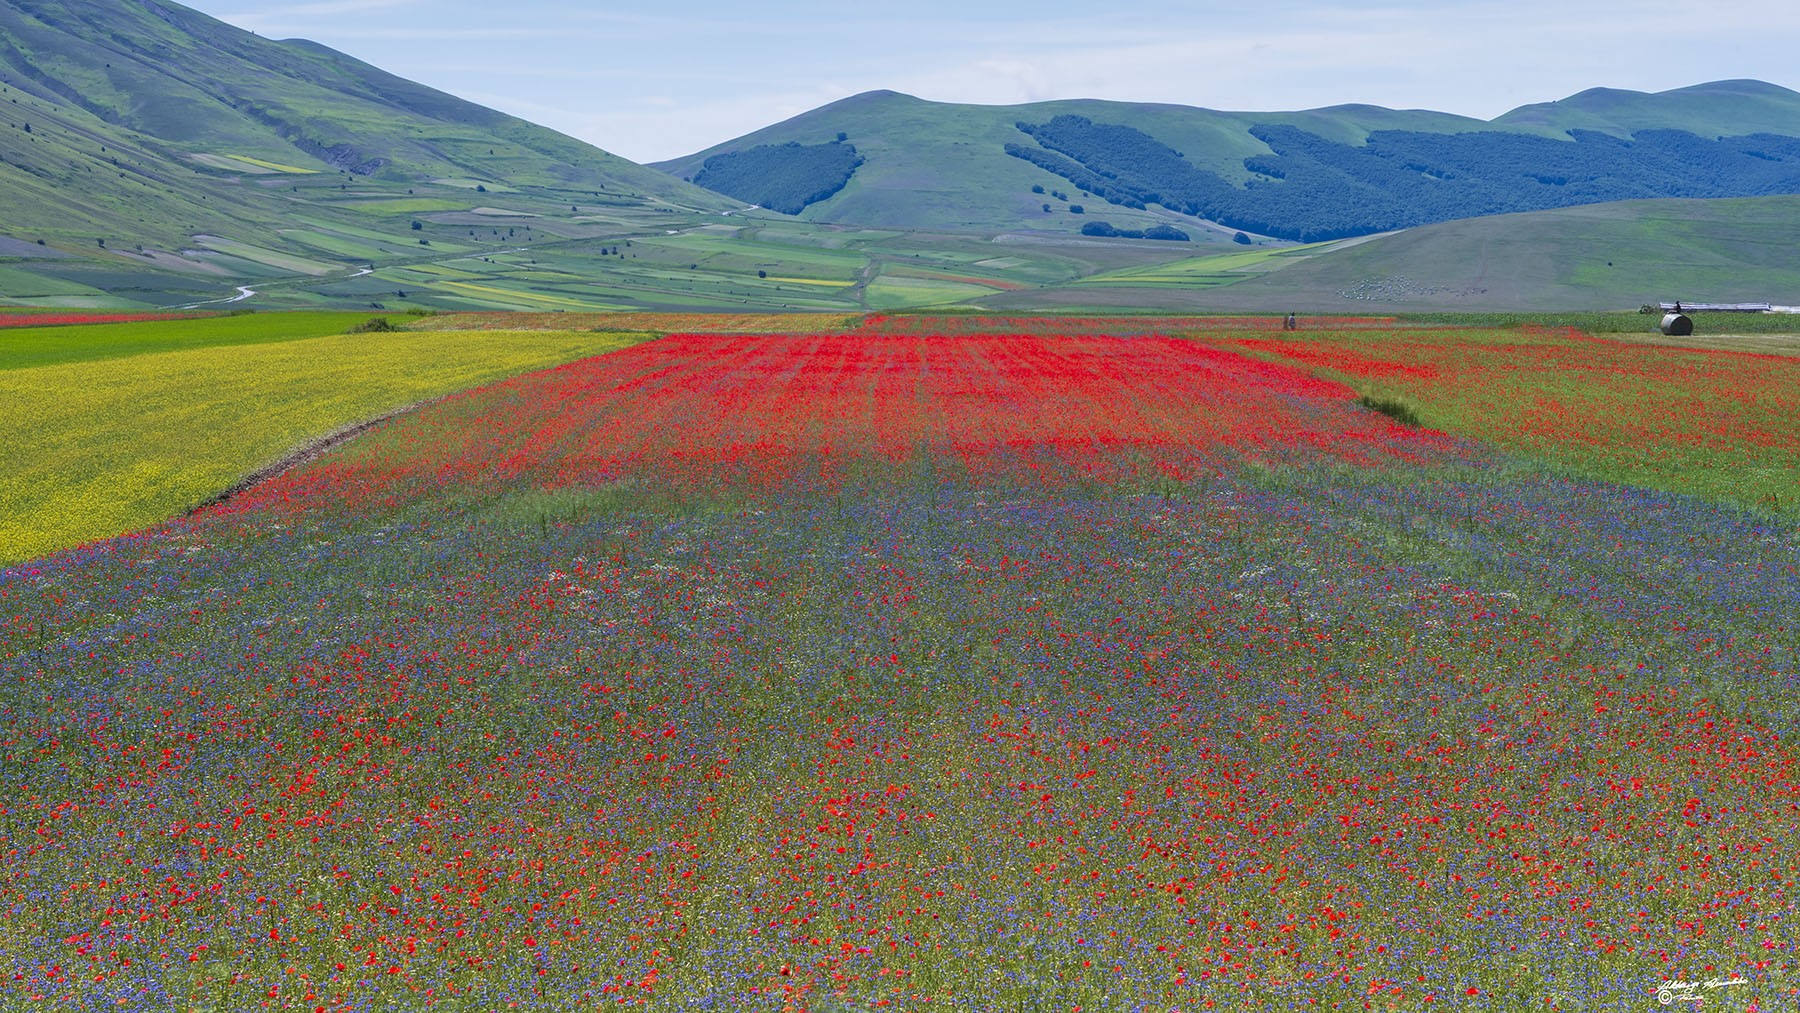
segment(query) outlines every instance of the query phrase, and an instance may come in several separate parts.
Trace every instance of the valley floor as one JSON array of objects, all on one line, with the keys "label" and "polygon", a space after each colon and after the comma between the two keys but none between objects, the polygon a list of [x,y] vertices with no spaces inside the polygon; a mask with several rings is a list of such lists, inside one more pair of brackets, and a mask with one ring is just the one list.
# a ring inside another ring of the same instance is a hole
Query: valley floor
[{"label": "valley floor", "polygon": [[[4,1003],[101,1010],[351,1009],[1297,1009],[1365,1002],[1384,1009],[1640,1008],[1677,981],[1722,982],[1710,997],[1761,1009],[1793,1001],[1796,929],[1786,883],[1800,864],[1792,833],[1799,541],[1791,478],[1800,457],[1800,359],[1623,343],[1564,328],[1477,328],[1340,317],[1291,333],[1273,319],[861,317],[800,330],[716,318],[667,336],[436,330],[167,350],[273,376],[314,341],[341,360],[362,340],[397,364],[421,342],[456,352],[471,384],[488,368],[518,374],[422,405],[197,513],[0,569],[0,695],[9,863],[0,915]],[[493,350],[565,363],[522,374]]]}]

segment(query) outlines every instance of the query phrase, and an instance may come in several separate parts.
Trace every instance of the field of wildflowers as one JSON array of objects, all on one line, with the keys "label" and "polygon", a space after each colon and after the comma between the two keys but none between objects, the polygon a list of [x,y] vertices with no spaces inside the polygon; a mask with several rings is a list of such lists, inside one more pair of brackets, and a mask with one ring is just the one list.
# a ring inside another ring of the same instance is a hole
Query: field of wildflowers
[{"label": "field of wildflowers", "polygon": [[1415,406],[1425,422],[1591,477],[1689,493],[1800,517],[1800,360],[1789,356],[1648,346],[1593,337],[1569,328],[1498,330],[1370,330],[1229,339],[1222,346],[1297,364],[1346,382],[1369,395]]},{"label": "field of wildflowers", "polygon": [[[1257,327],[875,320],[849,332],[676,335],[443,399],[196,516],[0,572],[0,734],[7,861],[0,890],[0,1007],[110,1010],[762,1010],[1637,1009],[1702,997],[1709,1009],[1790,1009],[1795,997],[1796,754],[1800,532],[1782,511],[1579,474],[1504,442],[1397,424],[1315,367],[1392,382],[1436,353],[1478,363],[1507,333],[1396,335],[1363,321],[1278,344]],[[1579,412],[1601,455],[1628,437]],[[1452,395],[1407,387],[1432,420]]]},{"label": "field of wildflowers", "polygon": [[[262,314],[278,336],[247,343],[164,349],[171,324],[132,324],[153,334],[141,342],[110,327],[66,329],[71,347],[52,364],[6,368],[7,341],[0,339],[0,446],[7,447],[9,467],[0,475],[0,565],[140,528],[186,510],[326,434],[417,402],[528,370],[570,361],[643,340],[643,334],[462,332],[344,335],[344,314]],[[312,338],[313,327],[334,321],[340,332]],[[117,349],[117,354],[87,360],[92,348]],[[299,338],[279,325],[297,316]],[[231,323],[252,318],[218,318],[201,324]],[[41,338],[31,352],[52,352]]]}]

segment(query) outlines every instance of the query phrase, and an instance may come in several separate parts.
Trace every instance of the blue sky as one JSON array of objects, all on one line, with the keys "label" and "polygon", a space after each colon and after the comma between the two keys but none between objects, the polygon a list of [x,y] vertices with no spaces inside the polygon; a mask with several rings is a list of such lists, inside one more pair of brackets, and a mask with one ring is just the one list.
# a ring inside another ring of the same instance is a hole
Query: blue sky
[{"label": "blue sky", "polygon": [[1595,85],[1655,91],[1726,78],[1756,78],[1800,90],[1800,28],[1788,2],[1720,0],[1704,4],[1658,0],[1410,0],[1355,4],[1284,0],[1125,3],[995,2],[826,3],[768,0],[621,5],[525,0],[196,0],[195,8],[268,37],[313,39],[407,77],[554,128],[640,162],[686,154],[839,98],[885,87],[935,100],[998,103],[1081,97],[1170,102],[1224,109],[1294,109],[1348,102],[1444,110],[1488,119],[1521,104],[1560,98]]}]

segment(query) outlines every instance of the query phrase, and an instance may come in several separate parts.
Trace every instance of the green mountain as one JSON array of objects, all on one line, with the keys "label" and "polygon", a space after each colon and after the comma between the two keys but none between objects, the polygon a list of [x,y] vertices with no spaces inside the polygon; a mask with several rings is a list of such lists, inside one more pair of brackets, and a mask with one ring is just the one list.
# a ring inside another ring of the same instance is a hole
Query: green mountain
[{"label": "green mountain", "polygon": [[1544,313],[1568,310],[1628,310],[1659,301],[1800,303],[1800,246],[1794,242],[1800,195],[1737,199],[1630,201],[1458,220],[1381,235],[1303,246],[1259,246],[1241,253],[1206,256],[1092,274],[1052,288],[1004,293],[981,300],[979,306],[1008,311],[1156,307],[1191,310],[1332,313],[1451,311]]},{"label": "green mountain", "polygon": [[1672,129],[1688,131],[1703,137],[1765,133],[1790,134],[1800,129],[1800,93],[1755,80],[1727,80],[1656,93],[1602,88],[1589,89],[1561,101],[1526,105],[1495,118],[1492,125],[1508,129],[1535,130],[1559,137],[1569,130],[1589,129],[1624,136],[1646,129]]},{"label": "green mountain", "polygon": [[1001,107],[935,103],[887,91],[857,95],[658,167],[678,177],[707,181],[722,160],[813,151],[830,144],[852,144],[861,163],[797,214],[802,220],[918,227],[1076,231],[1097,216],[1120,228],[1141,228],[1159,221],[1191,232],[1211,222],[1226,229],[1298,240],[1338,238],[1466,217],[1642,198],[1751,196],[1800,191],[1800,94],[1761,82],[1727,81],[1655,94],[1596,89],[1560,102],[1524,107],[1489,122],[1434,112],[1349,105],[1297,112],[1224,112],[1181,106],[1074,100]]},{"label": "green mountain", "polygon": [[1454,221],[1405,230],[1309,258],[1218,293],[1229,305],[1246,306],[1306,296],[1309,307],[1470,308],[1527,312],[1569,307],[1627,309],[1659,301],[1800,303],[1800,244],[1795,244],[1795,223],[1800,221],[1800,195],[1736,199],[1629,201]]},{"label": "green mountain", "polygon": [[[162,0],[9,0],[0,6],[0,304],[130,307],[209,305],[599,311],[654,309],[886,311],[959,305],[1350,309],[1429,305],[1472,308],[1625,306],[1669,294],[1794,302],[1791,234],[1800,199],[1615,201],[1621,197],[1708,197],[1800,191],[1800,95],[1758,82],[1722,82],[1653,95],[1600,89],[1484,120],[1356,105],[1287,113],[1226,113],[1172,105],[1071,101],[1000,107],[932,103],[887,91],[858,95],[658,168],[638,166],[582,142],[395,76],[308,41],[270,41]],[[1293,248],[1285,239],[1355,235],[1449,219],[1377,238]]]},{"label": "green mountain", "polygon": [[[309,41],[270,41],[178,5],[157,0],[7,0],[0,10],[0,255],[17,259],[35,247],[54,264],[26,263],[52,289],[116,291],[142,281],[148,302],[179,297],[184,277],[202,294],[221,281],[309,271],[319,276],[419,253],[418,246],[462,240],[458,249],[515,245],[520,225],[563,238],[619,231],[619,216],[721,211],[732,201],[552,131],[401,78]],[[32,296],[15,280],[0,268],[0,296]],[[74,266],[56,251],[82,255]]]}]

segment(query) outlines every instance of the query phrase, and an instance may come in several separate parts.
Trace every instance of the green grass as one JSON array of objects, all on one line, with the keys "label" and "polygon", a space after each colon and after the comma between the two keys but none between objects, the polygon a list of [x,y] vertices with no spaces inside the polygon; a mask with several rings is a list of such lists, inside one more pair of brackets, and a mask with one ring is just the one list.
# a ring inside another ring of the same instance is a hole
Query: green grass
[{"label": "green grass", "polygon": [[164,352],[284,342],[339,334],[367,317],[366,313],[335,311],[331,312],[246,314],[199,319],[27,328],[0,328],[0,371],[113,359]]},{"label": "green grass", "polygon": [[[871,261],[859,252],[820,250],[736,239],[724,234],[633,237],[629,242],[605,240],[541,245],[522,253],[461,257],[382,268],[372,278],[325,286],[324,291],[344,294],[358,287],[408,293],[402,302],[451,308],[584,311],[640,309],[675,310],[813,309],[851,311],[865,308],[849,290]],[[625,257],[602,254],[617,247]]]},{"label": "green grass", "polygon": [[1794,222],[1800,221],[1800,195],[1735,199],[1630,201],[1438,223],[1338,247],[1304,259],[1292,257],[1283,269],[1234,285],[1214,298],[1216,308],[1292,306],[1311,311],[1505,312],[1541,318],[1571,310],[1632,310],[1662,301],[1800,303],[1800,248],[1793,243]]},{"label": "green grass", "polygon": [[634,247],[641,255],[654,254],[662,261],[675,264],[698,263],[712,270],[753,274],[760,269],[773,274],[850,282],[869,264],[869,257],[858,250],[810,248],[804,245],[753,241],[713,234],[699,233],[644,240]]},{"label": "green grass", "polygon": [[[470,190],[433,181],[483,177],[519,211],[573,220],[572,206],[602,204],[629,218],[686,224],[697,214],[721,211],[733,202],[548,130],[408,82],[314,44],[266,40],[182,7],[111,6],[72,16],[56,4],[43,6],[0,5],[0,46],[38,82],[28,91],[1,83],[6,119],[0,121],[0,227],[8,237],[69,252],[116,270],[130,265],[149,278],[130,291],[104,286],[77,289],[65,270],[39,261],[6,266],[0,296],[59,306],[163,307],[230,296],[237,284],[332,272],[415,256],[419,238],[432,242],[428,254],[514,244],[458,244],[467,229],[434,220],[469,206]],[[228,255],[201,257],[229,273],[156,269],[141,253],[179,254],[198,245],[195,236],[219,236]],[[343,235],[407,247],[391,255],[326,239],[281,235],[301,224]],[[352,176],[309,155],[330,148],[353,164],[380,159]],[[317,295],[263,298],[264,306],[317,304]],[[421,231],[370,214],[419,214]],[[396,236],[358,233],[359,225],[398,225]],[[370,201],[351,201],[350,190],[374,195]]]},{"label": "green grass", "polygon": [[263,265],[282,274],[292,274],[321,276],[341,269],[341,265],[268,249],[264,247],[216,236],[195,236],[196,243],[206,249]]},{"label": "green grass", "polygon": [[1101,273],[1076,280],[1077,285],[1112,285],[1133,287],[1212,286],[1231,284],[1242,280],[1253,272],[1272,270],[1285,266],[1277,259],[1308,253],[1321,252],[1335,243],[1316,243],[1289,247],[1267,247],[1199,257],[1195,257]]},{"label": "green grass", "polygon": [[[0,565],[32,558],[69,546],[142,528],[186,510],[325,433],[417,402],[528,371],[606,352],[643,340],[643,334],[465,331],[343,335],[285,340],[263,336],[258,344],[223,344],[0,371],[0,398],[9,408],[0,420],[0,440],[15,463],[0,479]],[[346,314],[319,314],[287,325],[292,329],[344,324]],[[263,322],[254,316],[197,323],[245,326]]]},{"label": "green grass", "polygon": [[76,296],[103,295],[100,291],[91,287],[53,276],[0,264],[0,293],[11,299],[37,299]]},{"label": "green grass", "polygon": [[1536,130],[1561,140],[1569,129],[1601,130],[1621,137],[1646,128],[1685,130],[1706,137],[1770,132],[1773,124],[1793,122],[1800,113],[1793,92],[1756,82],[1720,81],[1651,94],[1600,87],[1556,102],[1535,103],[1511,111],[1496,119],[1495,124],[1514,129]]},{"label": "green grass", "polygon": [[[385,247],[332,232],[322,232],[307,230],[284,230],[281,234],[287,240],[335,257],[374,261],[384,259],[396,255],[396,251],[404,247],[396,240]],[[406,250],[404,255],[414,255],[414,251]]]},{"label": "green grass", "polygon": [[382,215],[414,214],[441,211],[467,211],[471,205],[466,201],[429,198],[398,198],[394,199],[341,202],[336,206],[366,213]]},{"label": "green grass", "polygon": [[488,192],[509,193],[517,193],[515,189],[492,181],[466,178],[441,178],[430,181],[436,185],[467,190],[476,191],[478,187],[484,187]]},{"label": "green grass", "polygon": [[870,283],[867,288],[867,299],[869,307],[876,310],[890,310],[920,308],[950,304],[992,293],[993,289],[981,286],[914,278],[884,276]]}]

